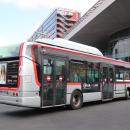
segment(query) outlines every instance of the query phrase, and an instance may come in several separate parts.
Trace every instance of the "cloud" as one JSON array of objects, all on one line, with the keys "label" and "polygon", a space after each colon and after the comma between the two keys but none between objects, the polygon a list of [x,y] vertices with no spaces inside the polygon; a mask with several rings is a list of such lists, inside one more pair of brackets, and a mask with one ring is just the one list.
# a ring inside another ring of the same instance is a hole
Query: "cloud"
[{"label": "cloud", "polygon": [[0,46],[5,45],[3,44],[8,44],[9,42],[6,37],[2,36],[0,36]]},{"label": "cloud", "polygon": [[15,42],[16,41],[11,38],[6,36],[0,35],[0,46],[4,46],[15,43]]},{"label": "cloud", "polygon": [[52,8],[61,7],[65,8],[74,9],[79,11],[83,13],[85,13],[94,3],[98,1],[99,0],[0,0],[0,3],[9,4],[13,4],[17,6],[17,7],[29,9],[32,8],[30,9],[43,8]]},{"label": "cloud", "polygon": [[[17,7],[17,8],[25,10],[26,9],[30,9],[28,10],[32,9],[33,10],[45,8],[46,11],[47,9],[47,12],[49,8],[49,11],[55,8],[60,7],[64,8],[73,9],[78,11],[82,13],[83,14],[94,4],[99,0],[0,0],[0,5],[8,5],[12,6],[12,5]],[[10,36],[9,34],[9,36],[5,36],[4,34],[4,36],[0,34],[0,46],[1,46],[3,42],[5,44],[3,45],[13,43],[17,43],[17,42],[22,40],[20,39],[28,39],[26,38],[27,36],[28,34],[23,36],[26,36],[25,38],[21,38],[21,35],[18,36],[20,37],[13,36],[15,35]],[[41,21],[37,24],[38,26],[36,27],[32,27],[34,28],[34,30],[40,25]],[[26,30],[24,33],[27,32]]]}]

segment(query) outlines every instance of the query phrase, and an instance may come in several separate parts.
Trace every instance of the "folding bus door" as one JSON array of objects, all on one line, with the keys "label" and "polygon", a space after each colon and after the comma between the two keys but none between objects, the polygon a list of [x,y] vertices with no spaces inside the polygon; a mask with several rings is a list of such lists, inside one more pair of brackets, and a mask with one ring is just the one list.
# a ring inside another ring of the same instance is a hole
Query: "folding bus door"
[{"label": "folding bus door", "polygon": [[101,79],[102,83],[102,99],[108,99],[113,98],[114,88],[114,68],[112,67],[110,67],[106,65],[102,68],[102,81]]},{"label": "folding bus door", "polygon": [[43,77],[42,82],[42,106],[53,106],[54,94],[54,82],[55,84],[54,79],[54,59],[52,57],[46,56],[46,57],[44,56],[42,60],[43,60],[43,66],[42,64],[43,69],[41,70],[43,70],[42,75],[42,79]]},{"label": "folding bus door", "polygon": [[43,74],[42,78],[43,76],[42,85],[42,106],[53,106],[63,104],[65,104],[66,94],[65,96],[66,88],[66,67],[67,67],[66,63],[67,63],[66,59],[52,56],[44,56],[43,54],[43,66],[42,64],[43,68],[43,73],[41,74]]}]

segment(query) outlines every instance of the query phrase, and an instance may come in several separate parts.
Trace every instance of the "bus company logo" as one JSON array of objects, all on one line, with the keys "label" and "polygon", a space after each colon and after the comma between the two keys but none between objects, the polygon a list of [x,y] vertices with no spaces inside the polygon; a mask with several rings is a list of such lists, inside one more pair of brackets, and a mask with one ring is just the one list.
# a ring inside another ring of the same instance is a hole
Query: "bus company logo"
[{"label": "bus company logo", "polygon": [[6,84],[6,75],[7,69],[6,71],[7,67],[6,63],[1,63],[0,66],[0,84]]}]

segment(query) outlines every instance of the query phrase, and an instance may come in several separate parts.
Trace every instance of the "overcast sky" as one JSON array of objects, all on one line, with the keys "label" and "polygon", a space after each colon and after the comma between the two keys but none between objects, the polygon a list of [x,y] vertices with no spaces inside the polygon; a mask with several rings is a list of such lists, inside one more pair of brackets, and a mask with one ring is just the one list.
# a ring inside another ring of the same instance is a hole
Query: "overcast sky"
[{"label": "overcast sky", "polygon": [[10,43],[14,42],[13,43],[25,41],[29,38],[32,34],[42,23],[54,9],[54,8],[59,7],[67,8],[76,10],[82,13],[82,15],[94,4],[99,0],[0,0],[0,45],[2,45],[2,43],[6,44]]}]

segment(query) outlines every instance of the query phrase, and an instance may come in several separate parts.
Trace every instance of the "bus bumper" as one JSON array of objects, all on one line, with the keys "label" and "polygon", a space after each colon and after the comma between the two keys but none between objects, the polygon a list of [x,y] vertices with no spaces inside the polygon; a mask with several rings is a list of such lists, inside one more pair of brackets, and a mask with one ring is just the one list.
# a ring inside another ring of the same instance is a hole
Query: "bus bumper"
[{"label": "bus bumper", "polygon": [[36,108],[40,107],[40,97],[39,96],[29,97],[20,97],[6,96],[0,95],[0,103],[5,104],[18,106],[31,107],[36,107]]}]

